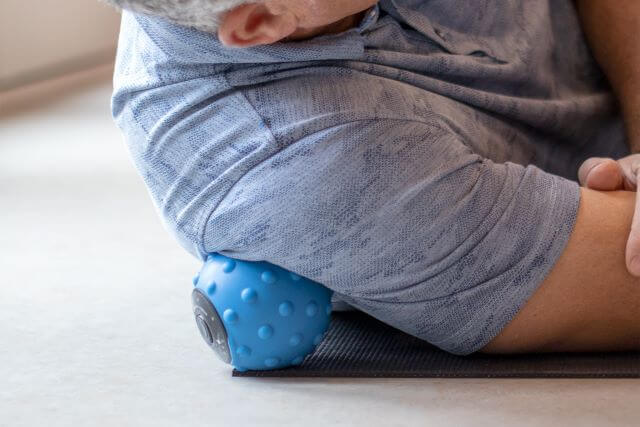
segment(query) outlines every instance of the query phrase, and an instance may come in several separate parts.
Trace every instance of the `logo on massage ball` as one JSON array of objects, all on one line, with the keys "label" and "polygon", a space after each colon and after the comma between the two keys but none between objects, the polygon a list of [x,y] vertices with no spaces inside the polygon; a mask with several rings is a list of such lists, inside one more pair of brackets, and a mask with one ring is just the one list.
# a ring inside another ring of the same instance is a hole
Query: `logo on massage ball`
[{"label": "logo on massage ball", "polygon": [[230,258],[213,252],[208,257],[199,273],[194,277],[192,299],[197,326],[204,340],[224,362],[231,363],[238,371],[276,369],[299,364],[320,344],[329,325],[331,310],[331,291],[320,284],[264,261],[244,261]]}]

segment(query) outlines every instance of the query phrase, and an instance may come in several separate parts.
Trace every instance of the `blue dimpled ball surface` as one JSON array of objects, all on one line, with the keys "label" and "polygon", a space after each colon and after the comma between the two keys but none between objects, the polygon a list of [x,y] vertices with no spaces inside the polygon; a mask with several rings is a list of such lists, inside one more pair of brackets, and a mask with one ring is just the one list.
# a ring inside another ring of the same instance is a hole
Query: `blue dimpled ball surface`
[{"label": "blue dimpled ball surface", "polygon": [[252,262],[233,259],[217,253],[212,253],[208,257],[201,270],[194,278],[194,285],[209,298],[221,318],[227,333],[232,365],[239,370],[262,370],[277,369],[300,364],[316,347],[322,340],[329,326],[331,310],[331,291],[318,283],[264,261]]}]

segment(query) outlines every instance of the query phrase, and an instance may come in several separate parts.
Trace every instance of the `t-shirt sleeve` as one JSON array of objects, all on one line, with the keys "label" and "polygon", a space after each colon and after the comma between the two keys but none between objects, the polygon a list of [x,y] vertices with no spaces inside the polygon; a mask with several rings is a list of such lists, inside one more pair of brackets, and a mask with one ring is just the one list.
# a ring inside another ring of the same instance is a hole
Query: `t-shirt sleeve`
[{"label": "t-shirt sleeve", "polygon": [[195,256],[202,257],[202,223],[230,187],[273,148],[272,136],[240,91],[234,90],[227,84],[223,71],[227,65],[208,62],[216,51],[210,36],[170,24],[163,20],[123,11],[121,28],[114,74],[114,88],[111,106],[114,120],[121,130],[130,155],[147,188],[157,212],[165,227],[185,249]]},{"label": "t-shirt sleeve", "polygon": [[386,323],[452,353],[465,356],[482,348],[506,326],[534,293],[562,253],[575,224],[580,196],[578,183],[544,171],[533,165],[522,165],[510,162],[496,163],[475,153],[453,130],[436,122],[430,123],[391,119],[357,121],[333,126],[304,137],[259,164],[238,180],[205,221],[202,238],[204,250],[246,260],[265,260],[316,281],[335,291],[346,302]]}]

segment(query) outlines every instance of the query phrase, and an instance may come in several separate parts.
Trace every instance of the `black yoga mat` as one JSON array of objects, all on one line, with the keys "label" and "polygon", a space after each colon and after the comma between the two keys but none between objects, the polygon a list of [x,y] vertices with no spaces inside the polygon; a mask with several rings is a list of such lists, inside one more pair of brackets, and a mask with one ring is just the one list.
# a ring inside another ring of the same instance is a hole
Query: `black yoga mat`
[{"label": "black yoga mat", "polygon": [[307,356],[300,366],[268,371],[233,371],[233,376],[240,377],[344,377],[413,378],[418,377],[495,378],[499,377],[524,378],[548,378],[552,377],[577,378],[640,378],[640,352],[570,353],[538,353],[503,355],[488,355],[477,353],[467,356],[455,356],[423,341],[390,327],[360,311],[332,312],[332,322],[326,337],[311,355]]}]

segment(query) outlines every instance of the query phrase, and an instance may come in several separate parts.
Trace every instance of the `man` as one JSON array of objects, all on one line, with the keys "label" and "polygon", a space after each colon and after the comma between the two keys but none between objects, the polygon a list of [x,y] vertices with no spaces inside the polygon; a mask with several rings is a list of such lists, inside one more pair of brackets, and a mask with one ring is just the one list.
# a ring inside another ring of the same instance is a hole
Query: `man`
[{"label": "man", "polygon": [[[134,159],[166,224],[186,249],[202,258],[210,251],[245,260],[265,260],[328,286],[343,300],[389,324],[455,354],[640,349],[640,284],[628,257],[640,252],[634,226],[625,252],[636,198],[634,191],[601,191],[579,186],[575,180],[601,190],[635,190],[636,157],[628,148],[640,147],[638,82],[640,77],[638,48],[627,40],[639,25],[640,7],[635,1],[572,1],[354,0],[265,0],[252,3],[239,0],[111,0],[133,13],[124,11],[114,83],[113,114],[124,133]],[[613,92],[590,51],[580,25],[581,18],[623,108],[618,110]]]}]

